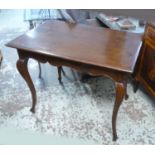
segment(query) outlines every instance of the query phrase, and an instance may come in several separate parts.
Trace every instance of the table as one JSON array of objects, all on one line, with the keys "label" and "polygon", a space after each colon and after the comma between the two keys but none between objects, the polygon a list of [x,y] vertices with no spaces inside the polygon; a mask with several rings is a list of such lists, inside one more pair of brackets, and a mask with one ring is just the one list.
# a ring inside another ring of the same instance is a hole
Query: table
[{"label": "table", "polygon": [[31,92],[32,96],[32,105],[31,112],[35,113],[35,106],[37,101],[36,92],[35,88],[28,71],[27,64],[29,58],[35,59],[44,63],[48,62],[49,63],[56,66],[67,66],[75,69],[81,72],[86,72],[92,75],[99,76],[106,76],[110,78],[115,81],[116,97],[112,117],[112,122],[113,140],[117,140],[116,124],[116,120],[118,111],[123,99],[128,97],[126,89],[127,89],[127,82],[128,76],[133,73],[140,50],[142,41],[141,40],[141,35],[102,28],[97,27],[93,27],[81,24],[76,24],[66,23],[62,21],[48,21],[43,24],[21,36],[9,42],[6,46],[16,48],[20,59],[17,60],[17,68],[21,75],[25,80]]}]

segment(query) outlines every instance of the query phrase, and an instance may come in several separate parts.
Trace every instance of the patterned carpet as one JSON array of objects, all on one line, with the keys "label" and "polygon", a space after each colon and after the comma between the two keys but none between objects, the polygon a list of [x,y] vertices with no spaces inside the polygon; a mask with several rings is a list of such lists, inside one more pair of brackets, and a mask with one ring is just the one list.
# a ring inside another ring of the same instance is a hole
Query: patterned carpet
[{"label": "patterned carpet", "polygon": [[[46,144],[46,140],[52,139],[52,137],[61,137],[62,139],[61,144],[73,144],[75,143],[70,139],[77,139],[76,144],[81,144],[81,141],[87,144],[155,144],[155,105],[151,99],[142,91],[140,90],[134,95],[131,84],[128,85],[128,94],[130,95],[128,100],[123,102],[118,114],[117,125],[118,139],[115,143],[112,140],[111,119],[115,95],[114,87],[114,83],[110,80],[106,78],[96,78],[88,80],[86,83],[77,82],[69,83],[64,83],[63,86],[54,84],[50,87],[43,89],[37,87],[37,92],[38,100],[35,114],[33,114],[29,111],[31,104],[31,98],[30,93],[25,83],[23,85],[19,85],[19,81],[23,80],[16,69],[15,64],[12,64],[8,59],[4,59],[0,72],[0,131],[18,131],[21,137],[27,132],[37,136],[45,136],[46,138],[41,138],[42,142]],[[11,34],[5,33],[0,44],[2,49],[6,52],[11,49],[4,47],[4,43],[19,35],[21,33],[15,33]],[[29,63],[30,70],[35,72],[38,68],[37,63],[32,60]],[[8,132],[2,132],[4,137],[8,138]],[[16,144],[16,137],[14,141],[10,141],[10,144]],[[5,140],[1,139],[0,143],[5,145]],[[20,144],[24,144],[24,139],[22,139]],[[58,144],[54,140],[51,144]],[[70,141],[67,143],[67,140],[63,141],[64,138]],[[30,138],[34,138],[33,136],[29,136]]]}]

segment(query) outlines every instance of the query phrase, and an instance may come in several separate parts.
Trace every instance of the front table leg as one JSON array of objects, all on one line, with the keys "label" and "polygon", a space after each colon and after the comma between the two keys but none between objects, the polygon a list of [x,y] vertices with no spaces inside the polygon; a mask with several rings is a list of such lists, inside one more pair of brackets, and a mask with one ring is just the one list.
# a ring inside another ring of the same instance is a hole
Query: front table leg
[{"label": "front table leg", "polygon": [[32,104],[33,102],[32,107],[30,110],[32,113],[35,113],[36,97],[36,91],[33,83],[29,74],[27,66],[28,60],[28,58],[21,58],[23,59],[19,59],[17,62],[17,68],[22,77],[24,78],[31,92],[32,98]]},{"label": "front table leg", "polygon": [[113,137],[113,141],[116,141],[117,137],[116,126],[116,120],[118,111],[121,104],[123,100],[124,96],[126,92],[126,88],[123,82],[122,83],[120,82],[115,82],[116,91],[116,95],[114,107],[113,112],[112,119],[112,123]]}]

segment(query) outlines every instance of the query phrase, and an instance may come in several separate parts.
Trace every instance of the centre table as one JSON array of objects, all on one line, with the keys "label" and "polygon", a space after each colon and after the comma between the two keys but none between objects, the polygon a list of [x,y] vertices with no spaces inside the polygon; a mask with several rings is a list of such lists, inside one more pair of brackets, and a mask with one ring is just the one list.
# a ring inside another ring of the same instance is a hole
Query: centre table
[{"label": "centre table", "polygon": [[43,63],[47,62],[58,67],[61,66],[67,66],[72,68],[80,72],[84,72],[96,76],[106,76],[110,78],[115,82],[115,86],[116,94],[112,117],[112,124],[113,140],[117,140],[116,124],[117,114],[120,106],[124,98],[126,99],[128,98],[127,91],[127,81],[129,76],[133,74],[140,51],[142,43],[142,35],[127,32],[123,32],[109,29],[96,27],[92,27],[87,25],[71,23],[67,23],[62,21],[50,20],[52,21],[47,21],[36,28],[20,36],[5,45],[9,47],[16,48],[20,59],[17,60],[17,68],[21,75],[25,80],[31,92],[32,96],[32,105],[31,112],[35,113],[35,106],[37,101],[36,92],[35,88],[29,73],[27,65],[29,58],[35,59]]}]

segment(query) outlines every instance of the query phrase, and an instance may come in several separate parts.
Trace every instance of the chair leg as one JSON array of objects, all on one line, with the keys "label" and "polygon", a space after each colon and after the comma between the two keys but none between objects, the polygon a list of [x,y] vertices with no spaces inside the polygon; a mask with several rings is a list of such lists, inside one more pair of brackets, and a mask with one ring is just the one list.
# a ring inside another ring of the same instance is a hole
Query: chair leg
[{"label": "chair leg", "polygon": [[[62,79],[61,72],[62,72],[64,76],[65,74],[65,73],[62,67],[60,66],[61,67],[57,67],[58,71],[58,77],[59,83],[62,83]],[[39,61],[38,62],[39,72],[39,76],[37,77],[41,78],[42,70],[41,69],[41,65]]]},{"label": "chair leg", "polygon": [[2,63],[3,57],[1,51],[0,52],[0,68]]},{"label": "chair leg", "polygon": [[39,76],[37,77],[41,78],[41,73],[42,73],[41,69],[41,65],[39,61],[38,62],[39,72]]},{"label": "chair leg", "polygon": [[62,84],[62,74],[60,73],[63,73],[64,77],[66,75],[64,69],[63,71],[63,67],[61,66],[56,68],[58,69],[58,79],[60,84]]},{"label": "chair leg", "polygon": [[62,83],[62,79],[61,75],[62,67],[60,66],[61,67],[57,67],[58,71],[58,77],[59,83]]},{"label": "chair leg", "polygon": [[64,76],[66,76],[66,74],[64,70],[63,71],[63,67],[61,67],[61,70]]}]

